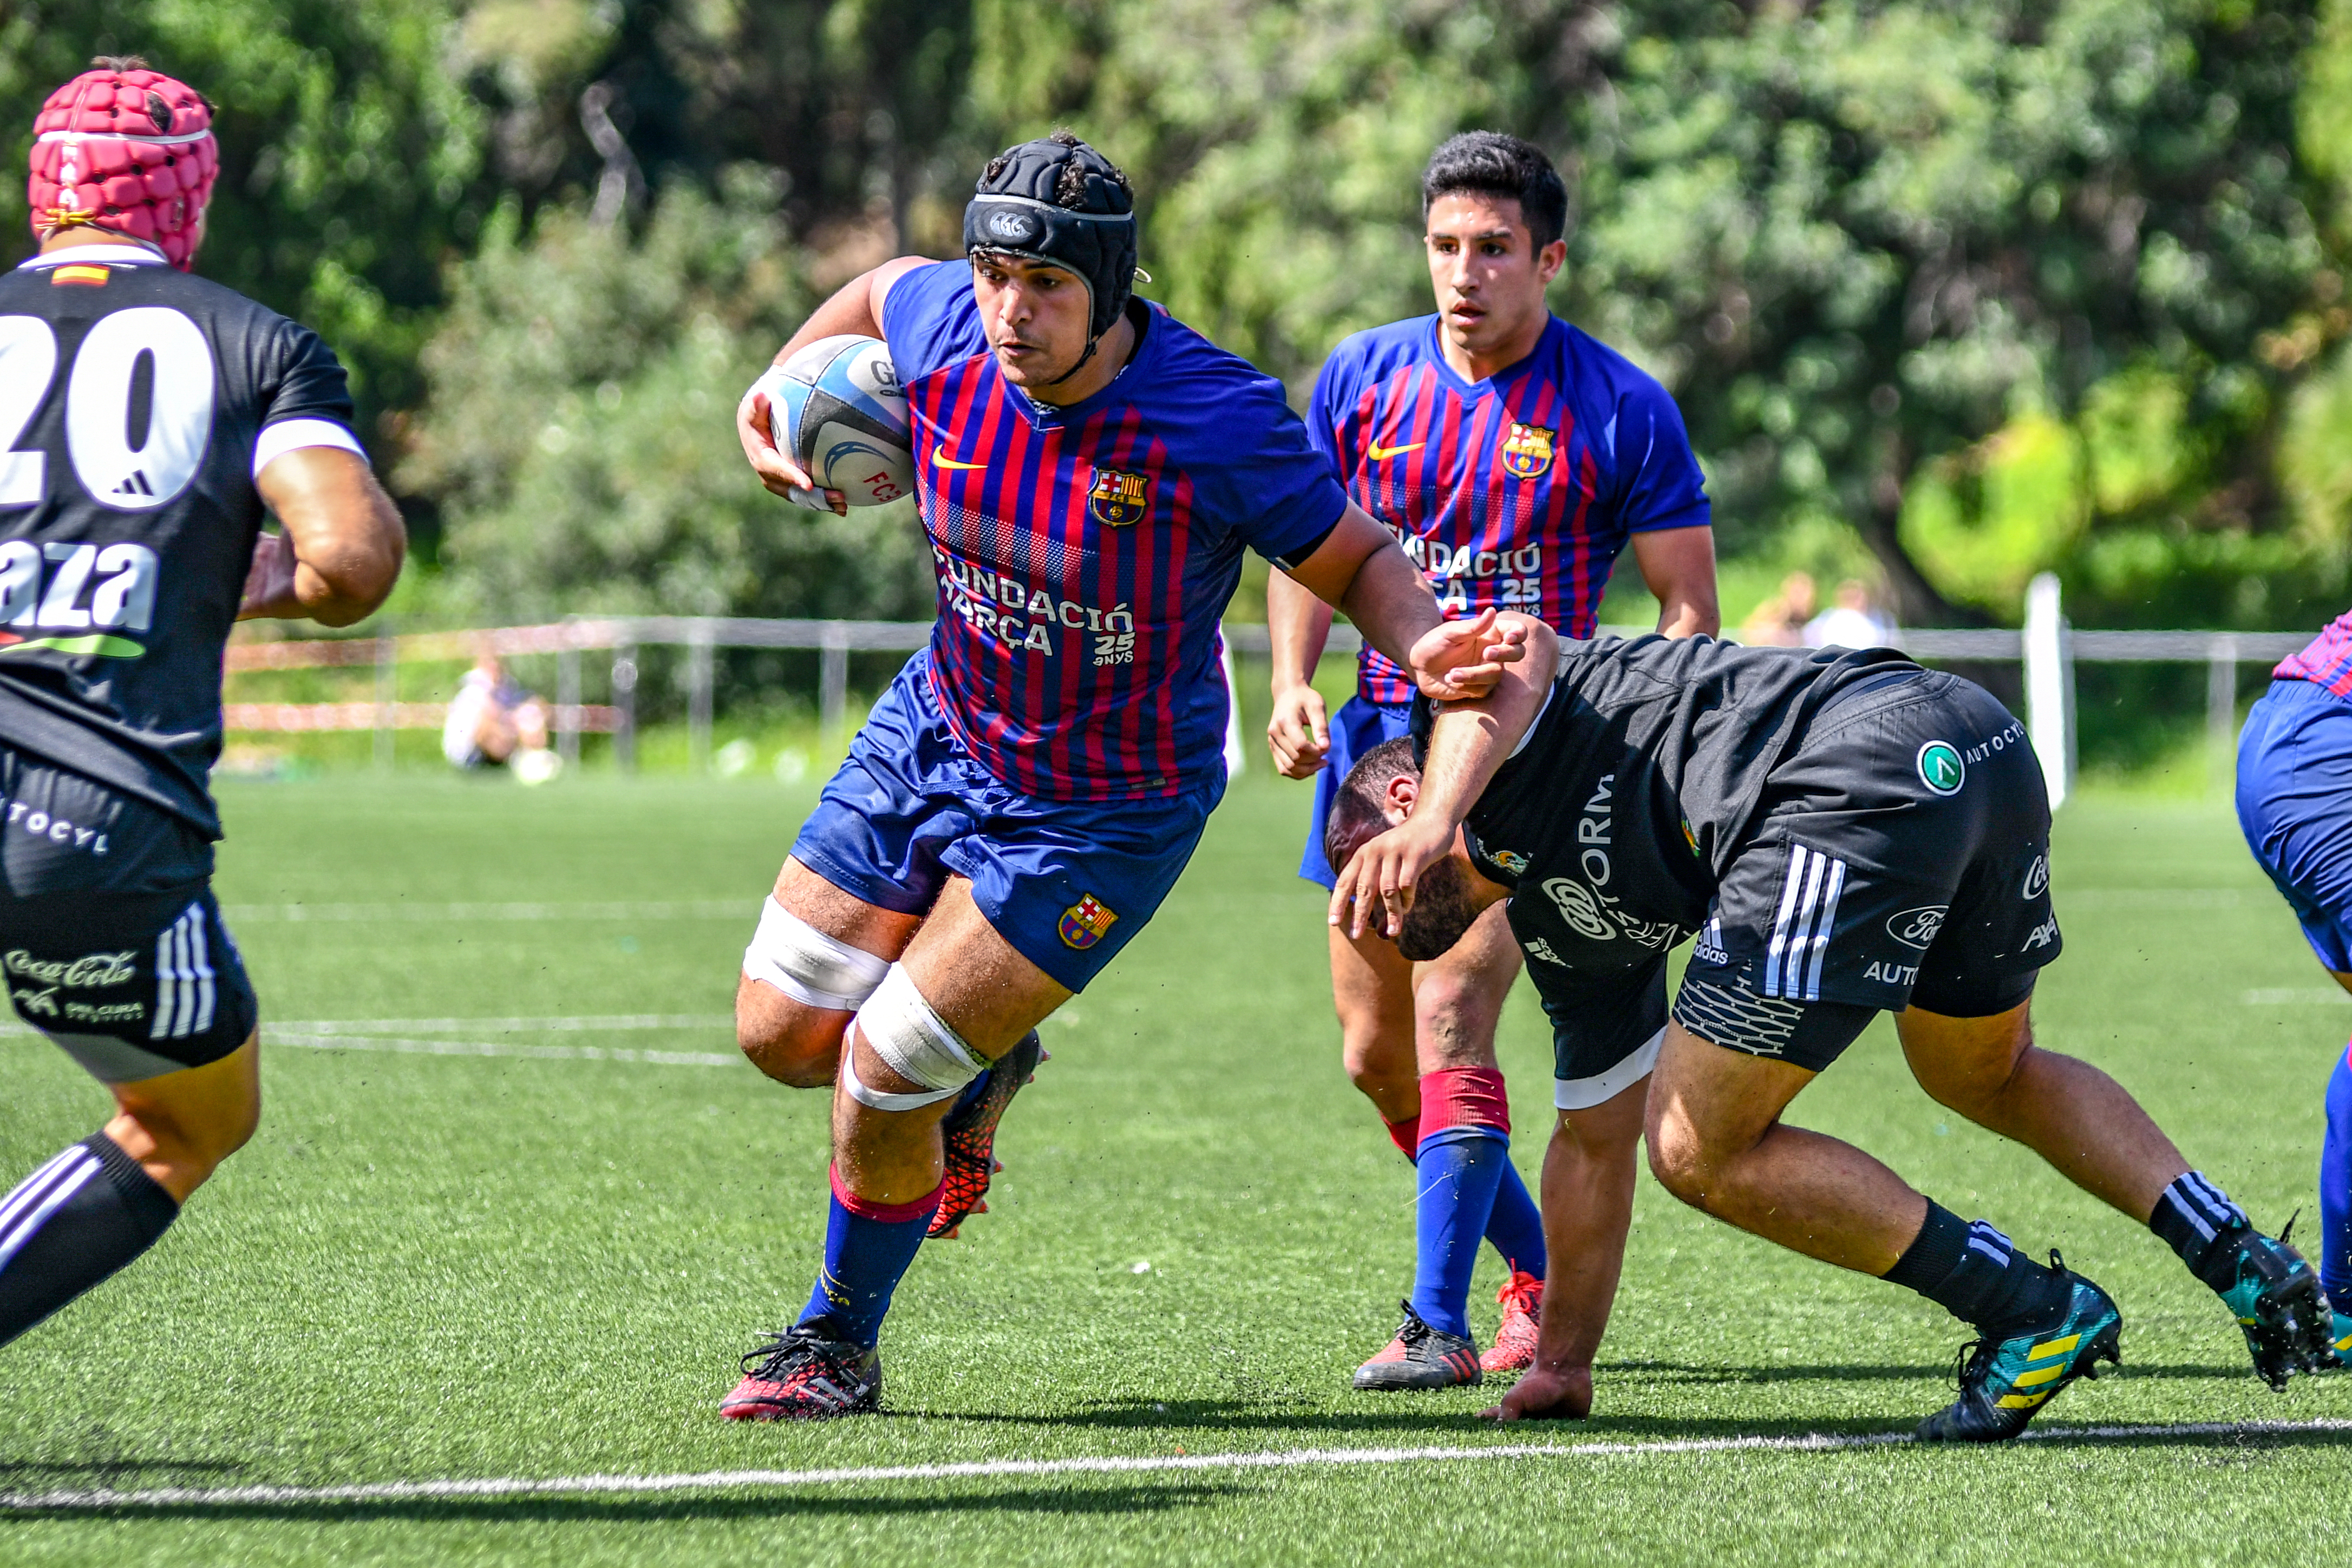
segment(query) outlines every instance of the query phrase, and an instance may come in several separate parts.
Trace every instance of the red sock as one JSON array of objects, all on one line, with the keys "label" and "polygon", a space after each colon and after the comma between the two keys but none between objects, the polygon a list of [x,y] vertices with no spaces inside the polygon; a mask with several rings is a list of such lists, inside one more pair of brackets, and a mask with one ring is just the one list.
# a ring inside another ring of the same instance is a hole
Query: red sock
[{"label": "red sock", "polygon": [[1409,1161],[1416,1160],[1420,1138],[1421,1113],[1417,1111],[1409,1116],[1383,1123],[1392,1142]]},{"label": "red sock", "polygon": [[1421,1077],[1423,1110],[1420,1119],[1422,1132],[1431,1134],[1458,1127],[1489,1128],[1507,1134],[1510,1129],[1508,1100],[1503,1077],[1497,1069],[1484,1068],[1444,1068]]}]

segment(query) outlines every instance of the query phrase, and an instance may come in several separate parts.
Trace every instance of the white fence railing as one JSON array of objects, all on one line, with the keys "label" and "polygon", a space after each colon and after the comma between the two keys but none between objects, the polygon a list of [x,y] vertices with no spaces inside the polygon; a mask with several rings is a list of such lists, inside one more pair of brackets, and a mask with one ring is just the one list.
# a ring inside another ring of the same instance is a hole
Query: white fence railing
[{"label": "white fence railing", "polygon": [[[389,763],[394,730],[439,726],[442,704],[398,701],[394,673],[402,661],[456,661],[487,651],[502,656],[552,653],[558,661],[553,728],[567,761],[576,761],[582,732],[610,732],[621,768],[635,768],[639,651],[656,645],[686,648],[689,762],[699,771],[710,758],[715,650],[721,647],[817,651],[820,723],[826,735],[837,736],[846,716],[848,658],[852,652],[912,652],[929,642],[932,623],[666,616],[585,617],[545,625],[376,637],[244,643],[229,647],[226,668],[231,673],[319,668],[373,668],[376,699],[363,703],[236,703],[229,707],[229,728],[273,731],[373,730],[378,761]],[[1895,633],[1892,645],[1925,661],[2023,662],[2030,730],[2050,781],[2053,805],[2063,799],[2074,771],[2074,668],[2081,662],[2171,662],[2207,666],[2207,730],[2224,745],[2234,731],[2238,666],[2274,664],[2309,641],[2308,633],[2073,630],[2062,617],[2054,579],[2036,579],[2024,628],[1908,628]],[[611,703],[589,706],[581,701],[582,657],[591,651],[609,654]],[[1232,623],[1223,627],[1229,655],[1264,656],[1271,650],[1265,625]],[[1351,626],[1332,626],[1326,651],[1352,655],[1361,640]],[[1237,700],[1229,760],[1255,751],[1240,734]],[[1649,628],[1606,626],[1602,631],[1630,637]]]}]

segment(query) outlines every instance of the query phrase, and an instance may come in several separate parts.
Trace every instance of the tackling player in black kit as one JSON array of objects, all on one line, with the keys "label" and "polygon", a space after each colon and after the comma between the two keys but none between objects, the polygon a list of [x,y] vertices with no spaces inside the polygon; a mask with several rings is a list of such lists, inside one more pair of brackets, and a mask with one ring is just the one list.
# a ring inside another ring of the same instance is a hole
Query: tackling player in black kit
[{"label": "tackling player in black kit", "polygon": [[[1981,689],[1885,652],[1750,650],[1701,637],[1568,645],[1533,623],[1528,655],[1486,700],[1416,711],[1415,735],[1370,751],[1349,776],[1328,835],[1333,864],[1348,860],[1331,903],[1333,923],[1392,931],[1405,958],[1433,959],[1502,900],[1554,1026],[1558,1079],[1589,1081],[1588,1110],[1563,1112],[1545,1166],[1542,1204],[1553,1268],[1533,1367],[1494,1413],[1502,1417],[1584,1415],[1630,1220],[1637,1138],[1663,1185],[1694,1206],[1809,1256],[1914,1288],[1979,1330],[1957,1402],[1922,1425],[1922,1437],[1983,1440],[2014,1437],[2052,1394],[2118,1355],[2121,1316],[2105,1291],[2059,1261],[2035,1264],[1989,1222],[1964,1223],[1857,1148],[1781,1121],[1785,1106],[1883,1010],[1892,1011],[1914,1077],[1942,1104],[2036,1152],[2086,1191],[2150,1226],[2231,1309],[2267,1381],[2331,1366],[2328,1307],[2308,1266],[2286,1245],[2260,1234],[2105,1073],[2032,1045],[2027,1009],[2038,970],[2061,949],[2048,889],[2049,805],[2023,727]],[[1698,938],[1669,1017],[1664,989],[1667,952],[1692,932]]]},{"label": "tackling player in black kit", "polygon": [[[102,60],[50,98],[37,122],[30,186],[41,253],[0,279],[0,963],[16,1010],[111,1089],[119,1112],[101,1131],[59,1152],[0,1201],[0,1343],[14,1338],[152,1246],[194,1189],[251,1135],[260,1111],[256,998],[208,885],[220,824],[206,786],[220,745],[223,651],[233,619],[265,616],[349,625],[378,605],[395,582],[405,545],[401,521],[362,455],[341,367],[315,334],[225,289],[188,276],[216,162],[209,107],[196,92],[131,60]],[[265,503],[285,532],[261,535]]]}]

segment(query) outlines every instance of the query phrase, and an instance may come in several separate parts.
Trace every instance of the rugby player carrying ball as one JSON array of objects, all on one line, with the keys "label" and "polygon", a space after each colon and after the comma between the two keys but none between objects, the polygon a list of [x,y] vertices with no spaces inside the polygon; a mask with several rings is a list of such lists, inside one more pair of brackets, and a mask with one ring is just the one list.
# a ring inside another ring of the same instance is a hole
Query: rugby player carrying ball
[{"label": "rugby player carrying ball", "polygon": [[[877,1407],[882,1316],[926,1234],[950,1232],[986,1191],[995,1120],[1039,1059],[1035,1026],[1096,975],[1167,897],[1224,787],[1225,689],[1217,622],[1253,547],[1350,618],[1436,698],[1482,693],[1519,648],[1485,616],[1444,625],[1427,583],[1386,531],[1348,500],[1275,383],[1131,293],[1138,236],[1127,178],[1090,146],[1062,132],[1008,150],[988,164],[964,216],[964,260],[896,259],[854,280],[820,308],[777,358],[823,336],[852,333],[885,339],[909,404],[920,510],[939,574],[939,628],[877,704],[793,847],[745,957],[737,1010],[740,1044],[761,1068],[788,1085],[834,1088],[832,1197],[823,1266],[801,1317],[750,1354],[721,1414],[738,1419],[830,1416]],[[779,449],[758,387],[738,414],[746,455],[769,489],[806,505],[839,507]]]}]

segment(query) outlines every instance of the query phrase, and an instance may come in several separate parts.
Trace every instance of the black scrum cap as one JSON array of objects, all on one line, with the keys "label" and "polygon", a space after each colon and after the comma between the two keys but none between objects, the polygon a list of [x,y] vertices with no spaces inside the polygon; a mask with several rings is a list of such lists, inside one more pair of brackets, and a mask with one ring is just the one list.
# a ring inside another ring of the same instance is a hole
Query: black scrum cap
[{"label": "black scrum cap", "polygon": [[1066,132],[1011,147],[988,164],[964,216],[963,238],[966,252],[998,251],[1047,262],[1076,274],[1087,287],[1091,302],[1090,339],[1098,338],[1117,321],[1130,298],[1137,258],[1137,232],[1132,198],[1118,170],[1093,148]]}]

